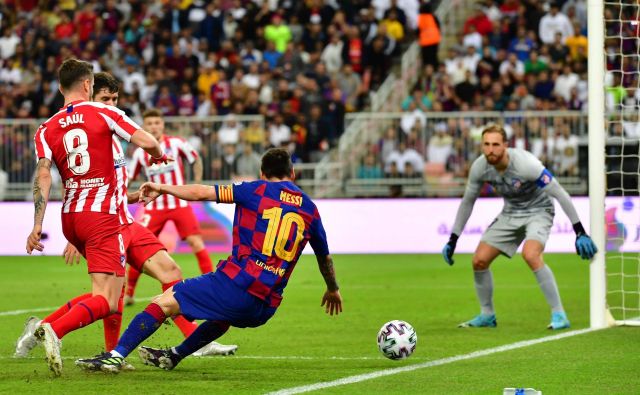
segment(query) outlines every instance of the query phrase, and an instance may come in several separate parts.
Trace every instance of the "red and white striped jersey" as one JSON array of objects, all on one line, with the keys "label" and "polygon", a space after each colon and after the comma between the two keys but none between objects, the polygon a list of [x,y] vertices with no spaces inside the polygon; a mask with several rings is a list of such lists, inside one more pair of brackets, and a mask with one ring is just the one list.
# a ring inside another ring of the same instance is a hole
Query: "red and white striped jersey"
[{"label": "red and white striped jersey", "polygon": [[34,136],[37,159],[46,158],[54,162],[64,183],[65,190],[62,213],[99,212],[116,214],[118,209],[118,200],[116,194],[116,179],[112,146],[114,133],[130,142],[131,137],[140,127],[117,108],[99,103],[84,101],[77,101],[69,104],[40,126]]},{"label": "red and white striped jersey", "polygon": [[126,164],[125,154],[118,137],[115,134],[112,139],[114,166],[116,174],[116,184],[117,204],[119,207],[118,213],[121,226],[122,225],[127,225],[133,223],[134,220],[128,208],[128,200],[127,196],[128,184],[128,174]]},{"label": "red and white striped jersey", "polygon": [[[164,153],[173,157],[175,161],[164,164],[161,163],[150,165],[150,155],[143,150],[139,148],[133,153],[131,162],[129,166],[129,173],[134,180],[144,168],[146,178],[150,181],[156,183],[174,185],[183,185],[185,177],[182,159],[186,159],[189,164],[193,164],[199,156],[194,148],[185,140],[181,137],[164,135],[159,143]],[[159,197],[144,208],[148,211],[155,210],[173,209],[179,207],[187,207],[188,202],[166,194]]]}]

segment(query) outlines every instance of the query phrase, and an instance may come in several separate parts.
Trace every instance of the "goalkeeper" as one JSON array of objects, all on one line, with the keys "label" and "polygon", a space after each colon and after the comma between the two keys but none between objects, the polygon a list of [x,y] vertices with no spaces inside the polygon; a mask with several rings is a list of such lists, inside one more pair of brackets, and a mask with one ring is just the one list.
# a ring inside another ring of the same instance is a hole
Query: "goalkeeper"
[{"label": "goalkeeper", "polygon": [[490,125],[482,131],[482,155],[472,163],[465,193],[457,213],[450,239],[441,252],[448,265],[454,264],[453,255],[457,240],[471,214],[474,203],[484,182],[489,183],[504,199],[503,210],[484,233],[473,257],[474,282],[481,309],[481,313],[469,321],[462,323],[459,327],[495,327],[497,323],[493,302],[493,278],[489,266],[500,253],[511,258],[524,240],[522,255],[533,272],[542,291],[552,311],[551,322],[547,327],[554,330],[568,328],[570,324],[563,307],[554,275],[549,267],[543,262],[543,251],[553,223],[554,207],[551,197],[555,198],[571,221],[577,237],[575,245],[578,254],[584,259],[591,259],[597,251],[592,239],[587,235],[568,194],[534,155],[522,149],[507,148],[507,137],[504,129],[497,125]]}]

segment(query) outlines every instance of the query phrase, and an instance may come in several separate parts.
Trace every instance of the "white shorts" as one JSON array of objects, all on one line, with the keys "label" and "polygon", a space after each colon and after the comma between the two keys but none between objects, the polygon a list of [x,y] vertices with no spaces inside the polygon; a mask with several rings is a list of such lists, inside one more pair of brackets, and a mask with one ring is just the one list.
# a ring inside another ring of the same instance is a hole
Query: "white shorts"
[{"label": "white shorts", "polygon": [[494,247],[510,258],[515,254],[520,244],[525,240],[535,240],[540,242],[544,246],[548,239],[553,222],[554,212],[541,211],[525,217],[516,217],[506,214],[499,214],[483,234],[481,241]]}]

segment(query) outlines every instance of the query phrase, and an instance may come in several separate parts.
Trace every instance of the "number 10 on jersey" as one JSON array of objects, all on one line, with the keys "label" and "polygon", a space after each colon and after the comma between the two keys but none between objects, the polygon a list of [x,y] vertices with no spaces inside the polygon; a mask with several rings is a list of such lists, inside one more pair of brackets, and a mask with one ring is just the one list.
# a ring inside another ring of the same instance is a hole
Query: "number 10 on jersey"
[{"label": "number 10 on jersey", "polygon": [[[282,216],[283,209],[279,207],[273,207],[264,211],[262,215],[263,219],[268,220],[268,224],[262,249],[262,253],[267,256],[272,256],[274,252],[276,256],[285,261],[291,261],[295,256],[299,244],[303,237],[305,225],[303,218],[298,214],[294,212],[289,212]],[[286,245],[294,223],[296,226],[296,232],[294,236],[293,244],[289,250],[286,250]]]}]

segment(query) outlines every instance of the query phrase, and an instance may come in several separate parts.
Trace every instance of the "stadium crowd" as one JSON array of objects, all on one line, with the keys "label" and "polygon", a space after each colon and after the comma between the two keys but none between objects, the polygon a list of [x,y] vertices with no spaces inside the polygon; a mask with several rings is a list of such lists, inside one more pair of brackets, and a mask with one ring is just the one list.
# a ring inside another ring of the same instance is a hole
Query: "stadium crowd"
[{"label": "stadium crowd", "polygon": [[[203,137],[200,146],[204,156],[215,163],[205,171],[205,177],[224,176],[225,158],[243,152],[242,142],[248,141],[259,153],[267,147],[288,144],[299,161],[317,161],[336,142],[343,130],[345,112],[362,109],[368,96],[386,77],[394,59],[401,53],[403,44],[411,39],[416,28],[418,1],[376,1],[340,1],[182,0],[159,1],[123,0],[10,0],[0,3],[0,118],[48,118],[63,105],[56,81],[56,71],[61,62],[71,57],[92,61],[95,71],[108,71],[121,80],[120,107],[136,119],[148,108],[158,108],[167,116],[190,116],[227,115],[223,128]],[[31,154],[30,137],[8,129],[1,132],[3,149],[12,151],[10,162],[1,164],[11,181],[17,181],[14,176],[31,173],[11,168],[23,166]],[[261,114],[268,120],[264,128],[235,122],[234,115]]]},{"label": "stadium crowd", "polygon": [[[438,176],[466,178],[470,164],[478,156],[481,129],[489,122],[502,122],[510,135],[510,146],[524,148],[531,151],[559,176],[586,176],[585,170],[579,167],[579,137],[586,135],[586,117],[578,115],[548,115],[548,111],[576,111],[587,114],[587,59],[588,53],[586,0],[570,0],[545,2],[534,0],[477,1],[474,11],[460,28],[457,45],[450,48],[446,57],[437,63],[426,63],[418,83],[402,104],[402,115],[378,142],[371,145],[355,175],[359,178],[405,178]],[[637,136],[638,122],[627,122],[618,115],[621,109],[637,109],[640,98],[637,72],[638,62],[636,56],[619,56],[620,53],[637,53],[638,24],[614,23],[616,19],[637,20],[634,6],[617,8],[608,4],[605,19],[613,22],[607,24],[606,41],[607,54],[606,97],[607,110],[611,113],[609,136]],[[436,112],[491,112],[510,111],[509,115],[491,119],[481,115],[445,118],[429,114]],[[517,114],[526,111],[543,111],[542,116],[532,117]]]}]

